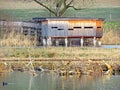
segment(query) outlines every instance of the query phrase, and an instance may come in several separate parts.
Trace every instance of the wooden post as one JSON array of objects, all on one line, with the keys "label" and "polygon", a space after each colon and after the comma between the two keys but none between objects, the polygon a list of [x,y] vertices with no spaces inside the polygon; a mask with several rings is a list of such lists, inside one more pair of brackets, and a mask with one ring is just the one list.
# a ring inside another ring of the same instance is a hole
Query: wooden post
[{"label": "wooden post", "polygon": [[95,48],[96,45],[96,37],[93,38],[93,44]]},{"label": "wooden post", "polygon": [[55,41],[57,47],[59,44],[59,40],[57,39]]},{"label": "wooden post", "polygon": [[73,40],[69,39],[69,43],[70,41],[69,46],[72,46],[72,41]]},{"label": "wooden post", "polygon": [[99,37],[98,42],[98,46],[101,46],[102,45],[101,40]]},{"label": "wooden post", "polygon": [[51,46],[52,45],[51,38],[52,37],[48,37],[47,40],[47,46]]},{"label": "wooden post", "polygon": [[81,43],[81,47],[83,47],[83,43],[84,43],[83,37],[82,36],[80,43]]},{"label": "wooden post", "polygon": [[46,41],[44,37],[43,40],[43,46],[46,46]]},{"label": "wooden post", "polygon": [[65,45],[67,48],[68,44],[68,40],[66,36],[65,41]]}]

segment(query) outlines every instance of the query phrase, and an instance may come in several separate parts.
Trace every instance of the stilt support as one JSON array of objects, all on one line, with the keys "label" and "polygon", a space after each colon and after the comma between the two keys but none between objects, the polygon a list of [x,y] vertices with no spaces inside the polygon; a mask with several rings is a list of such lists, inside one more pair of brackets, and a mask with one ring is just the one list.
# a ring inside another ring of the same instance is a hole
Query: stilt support
[{"label": "stilt support", "polygon": [[96,37],[93,38],[93,44],[95,48],[96,45]]},{"label": "stilt support", "polygon": [[46,46],[46,40],[47,39],[43,38],[43,46]]},{"label": "stilt support", "polygon": [[81,47],[83,47],[83,42],[84,44],[83,36],[81,39]]},{"label": "stilt support", "polygon": [[102,45],[101,40],[99,37],[98,42],[98,46],[101,46]]},{"label": "stilt support", "polygon": [[48,37],[47,40],[47,46],[51,46],[52,44],[51,37]]},{"label": "stilt support", "polygon": [[65,45],[67,48],[68,44],[68,40],[69,39],[65,38]]}]

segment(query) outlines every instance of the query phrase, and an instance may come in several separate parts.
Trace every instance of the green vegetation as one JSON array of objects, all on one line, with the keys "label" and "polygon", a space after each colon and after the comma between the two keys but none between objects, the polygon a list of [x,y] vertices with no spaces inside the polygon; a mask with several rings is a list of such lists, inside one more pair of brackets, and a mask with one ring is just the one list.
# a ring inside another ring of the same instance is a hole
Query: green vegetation
[{"label": "green vegetation", "polygon": [[[72,9],[68,9],[64,14],[63,16],[74,17],[86,17],[101,18],[105,18],[105,21],[113,21],[118,20],[116,21],[120,20],[120,15],[119,17],[120,13],[120,8],[95,8],[91,9],[85,9],[76,11]],[[5,15],[3,17],[3,18],[7,18],[9,16],[13,17],[14,19],[21,20],[30,20],[34,17],[50,17],[50,14],[47,10],[43,9],[2,9],[1,11],[0,9],[1,14]]]},{"label": "green vegetation", "polygon": [[111,30],[114,31],[120,31],[120,21],[107,21],[109,22],[104,22],[104,26],[102,27],[104,27],[104,31],[107,32]]}]

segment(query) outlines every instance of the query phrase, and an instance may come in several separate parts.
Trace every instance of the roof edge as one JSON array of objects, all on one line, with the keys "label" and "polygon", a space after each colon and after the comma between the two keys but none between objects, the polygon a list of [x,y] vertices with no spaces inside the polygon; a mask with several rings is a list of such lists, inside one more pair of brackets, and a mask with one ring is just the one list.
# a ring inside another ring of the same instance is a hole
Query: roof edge
[{"label": "roof edge", "polygon": [[87,18],[81,17],[36,17],[31,19],[35,20],[33,21],[38,21],[51,20],[100,20],[104,21],[106,19],[104,18],[97,18],[85,17]]}]

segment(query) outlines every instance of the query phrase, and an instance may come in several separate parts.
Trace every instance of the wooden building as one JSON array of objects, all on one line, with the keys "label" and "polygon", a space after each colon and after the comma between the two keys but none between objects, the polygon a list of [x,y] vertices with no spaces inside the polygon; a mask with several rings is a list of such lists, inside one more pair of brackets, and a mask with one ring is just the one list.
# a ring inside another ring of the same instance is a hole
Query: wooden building
[{"label": "wooden building", "polygon": [[[0,28],[1,30],[0,34],[4,35],[2,34],[12,31],[19,33],[18,32],[24,35],[29,35],[35,37],[33,36],[37,36],[37,38],[38,42],[41,42],[41,24],[31,21],[12,21],[0,20]],[[41,45],[40,44],[40,43],[37,44]]]},{"label": "wooden building", "polygon": [[48,46],[53,45],[57,46],[58,45],[73,46],[77,46],[92,45],[96,46],[96,45],[100,46],[101,44],[101,39],[103,35],[103,23],[104,19],[85,18],[71,18],[73,17],[69,18],[55,18],[51,17],[53,18],[33,18],[33,20],[41,25],[41,36],[43,45],[47,45]]}]

